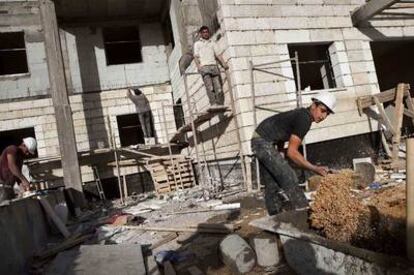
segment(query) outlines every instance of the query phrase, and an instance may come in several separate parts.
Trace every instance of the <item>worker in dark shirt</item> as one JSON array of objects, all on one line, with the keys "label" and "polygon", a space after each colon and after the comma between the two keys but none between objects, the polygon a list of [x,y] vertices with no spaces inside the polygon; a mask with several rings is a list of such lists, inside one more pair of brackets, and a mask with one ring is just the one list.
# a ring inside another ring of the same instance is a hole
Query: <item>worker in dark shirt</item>
[{"label": "worker in dark shirt", "polygon": [[21,144],[19,146],[11,145],[5,148],[2,153],[0,157],[0,204],[6,200],[10,200],[14,198],[15,194],[13,188],[14,184],[17,182],[20,186],[23,192],[29,190],[30,184],[27,178],[22,174],[22,170],[23,162],[24,158],[30,154],[34,154],[37,147],[37,143],[35,139],[31,137],[28,137],[23,139]]},{"label": "worker in dark shirt", "polygon": [[304,208],[308,206],[307,200],[303,192],[300,188],[298,179],[295,172],[284,158],[280,152],[284,149],[285,142],[288,142],[288,146],[285,156],[300,168],[310,171],[319,175],[324,176],[328,173],[328,168],[315,165],[306,160],[299,150],[301,143],[311,126],[312,122],[318,123],[322,121],[331,113],[333,113],[336,103],[336,99],[334,95],[328,92],[322,92],[313,98],[311,106],[307,108],[301,108],[281,113],[270,117],[261,122],[254,132],[251,143],[253,153],[254,153],[259,161],[261,183],[265,185],[265,202],[269,215],[274,215],[284,210],[292,210]]}]

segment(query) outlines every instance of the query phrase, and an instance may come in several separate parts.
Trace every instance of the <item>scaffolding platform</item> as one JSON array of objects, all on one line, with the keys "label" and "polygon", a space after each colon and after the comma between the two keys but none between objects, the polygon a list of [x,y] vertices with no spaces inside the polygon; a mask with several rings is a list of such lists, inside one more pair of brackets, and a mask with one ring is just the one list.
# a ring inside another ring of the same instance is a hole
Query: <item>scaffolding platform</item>
[{"label": "scaffolding platform", "polygon": [[[141,144],[136,146],[124,147],[118,148],[119,153],[127,159],[149,158],[155,156],[169,156],[169,149],[168,144],[142,145]],[[103,148],[101,149],[97,149],[78,152],[78,156],[80,165],[96,165],[113,161],[115,160],[114,154],[116,150],[112,148]],[[54,169],[61,168],[61,156],[53,156],[51,157],[36,158],[27,160],[25,162],[33,171]],[[185,144],[180,143],[170,144],[172,153],[177,154],[185,147]]]},{"label": "scaffolding platform", "polygon": [[[195,116],[194,120],[193,120],[195,128],[196,128],[205,122],[209,121],[210,120],[214,117],[220,114],[223,114],[232,110],[227,106],[217,105],[218,106],[213,106],[209,107],[206,111],[200,113],[196,113]],[[193,123],[189,122],[178,129],[176,133],[174,135],[170,140],[170,142],[175,143],[179,142],[182,137],[188,132],[192,131],[192,124]]]}]

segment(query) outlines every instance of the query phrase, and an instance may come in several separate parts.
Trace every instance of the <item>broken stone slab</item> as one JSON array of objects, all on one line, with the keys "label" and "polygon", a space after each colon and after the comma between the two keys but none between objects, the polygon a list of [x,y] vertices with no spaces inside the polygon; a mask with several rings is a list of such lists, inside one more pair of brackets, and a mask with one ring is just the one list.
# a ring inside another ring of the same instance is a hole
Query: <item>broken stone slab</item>
[{"label": "broken stone slab", "polygon": [[220,243],[219,248],[222,260],[235,274],[243,274],[251,271],[256,263],[256,258],[255,254],[253,250],[245,240],[236,234],[232,234],[225,237]]},{"label": "broken stone slab", "polygon": [[266,267],[278,265],[281,260],[281,255],[276,238],[266,237],[256,237],[251,240],[251,244],[256,254],[257,262],[259,266]]}]

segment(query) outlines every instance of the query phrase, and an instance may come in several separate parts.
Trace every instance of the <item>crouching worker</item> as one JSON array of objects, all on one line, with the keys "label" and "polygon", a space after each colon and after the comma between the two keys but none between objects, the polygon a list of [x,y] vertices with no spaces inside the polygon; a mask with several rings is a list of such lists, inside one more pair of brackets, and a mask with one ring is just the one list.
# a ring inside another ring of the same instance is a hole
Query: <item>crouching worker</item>
[{"label": "crouching worker", "polygon": [[37,147],[37,143],[35,139],[31,137],[28,137],[23,139],[21,144],[19,146],[11,145],[5,148],[2,153],[0,157],[0,204],[7,200],[15,199],[15,195],[13,187],[16,182],[19,184],[22,193],[25,191],[29,191],[30,184],[27,178],[22,174],[22,170],[23,162],[24,158],[30,154],[34,154]]},{"label": "crouching worker", "polygon": [[288,146],[286,156],[295,164],[300,168],[305,169],[322,176],[326,175],[329,170],[325,167],[314,165],[307,161],[299,151],[299,148],[303,139],[311,127],[312,122],[321,123],[329,114],[334,113],[336,102],[335,96],[328,92],[321,92],[312,99],[312,104],[307,108],[300,108],[275,115],[268,118],[261,122],[254,132],[251,143],[253,152],[259,160],[260,168],[261,183],[265,186],[265,202],[269,215],[274,215],[282,211],[297,210],[307,207],[308,203],[304,193],[299,186],[299,182],[295,172],[281,154],[280,152],[283,148],[286,141],[288,142]]}]

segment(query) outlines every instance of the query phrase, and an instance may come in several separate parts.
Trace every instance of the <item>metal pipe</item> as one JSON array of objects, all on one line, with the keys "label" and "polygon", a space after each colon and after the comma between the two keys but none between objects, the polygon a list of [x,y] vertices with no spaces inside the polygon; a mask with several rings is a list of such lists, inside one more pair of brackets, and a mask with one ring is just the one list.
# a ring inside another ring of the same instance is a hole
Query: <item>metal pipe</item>
[{"label": "metal pipe", "polygon": [[[168,129],[167,121],[166,117],[165,110],[164,102],[161,103],[162,110],[161,110],[163,118],[163,122],[165,134],[166,141],[168,142],[168,146],[169,154],[172,170],[174,183],[175,187],[175,191],[178,191],[178,186],[177,181],[175,175],[175,163],[173,159],[171,145],[169,140]],[[168,179],[168,169],[166,172]],[[182,185],[182,182],[181,183]]]},{"label": "metal pipe", "polygon": [[[257,127],[257,113],[256,100],[255,87],[254,70],[254,66],[252,61],[249,61],[249,65],[251,78],[251,88],[252,94],[253,112],[254,130],[254,132]],[[260,177],[259,162],[257,158],[255,157],[256,178],[256,180],[257,188],[260,189]]]},{"label": "metal pipe", "polygon": [[107,118],[108,120],[108,125],[111,138],[111,146],[114,151],[114,156],[116,164],[117,174],[118,183],[118,187],[120,195],[120,200],[122,204],[125,204],[125,200],[124,200],[122,187],[121,178],[120,172],[119,161],[118,151],[115,138],[113,134],[112,127],[109,115]]},{"label": "metal pipe", "polygon": [[245,162],[242,144],[239,125],[237,116],[236,111],[235,102],[233,92],[232,84],[229,71],[227,69],[226,72],[226,77],[229,89],[229,94],[231,103],[231,107],[233,116],[234,126],[235,124],[237,143],[239,148],[240,154],[241,166],[243,179],[244,181],[244,186],[249,190],[250,187],[247,186],[247,176],[246,171]]},{"label": "metal pipe", "polygon": [[[189,92],[188,89],[187,74],[184,74],[183,77],[184,83],[184,87],[186,98],[188,111],[189,111],[191,126],[193,134],[193,139],[196,156],[197,164],[197,168],[200,178],[203,179],[204,177],[202,173],[202,169],[201,167],[199,154],[198,147],[197,130],[194,122],[193,113],[191,105]],[[206,182],[202,181],[202,188],[205,192],[205,183]]]},{"label": "metal pipe", "polygon": [[407,215],[406,233],[407,239],[407,256],[409,260],[414,261],[414,138],[408,138],[406,141],[406,186],[406,190],[407,209],[406,207]]},{"label": "metal pipe", "polygon": [[281,63],[294,60],[294,58],[290,58],[288,59],[287,59],[276,61],[264,63],[254,65],[254,67],[264,66],[269,65]]},{"label": "metal pipe", "polygon": [[[302,96],[302,92],[300,72],[300,66],[298,53],[299,52],[295,51],[295,59],[296,67],[297,85],[297,106],[298,108],[302,108],[303,107]],[[303,155],[306,160],[307,158],[306,142],[304,138],[302,142],[303,150]]]}]

